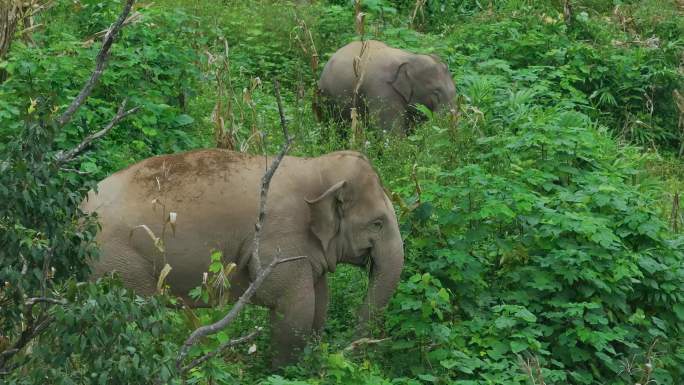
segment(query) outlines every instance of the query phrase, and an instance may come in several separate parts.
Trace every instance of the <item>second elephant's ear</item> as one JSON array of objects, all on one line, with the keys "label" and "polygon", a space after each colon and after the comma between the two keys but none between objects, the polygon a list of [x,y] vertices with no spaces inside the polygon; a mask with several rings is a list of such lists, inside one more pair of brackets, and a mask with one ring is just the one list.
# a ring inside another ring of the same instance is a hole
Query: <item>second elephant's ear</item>
[{"label": "second elephant's ear", "polygon": [[412,80],[408,62],[403,62],[397,69],[394,80],[390,83],[394,90],[400,94],[404,100],[406,104],[410,103],[412,98],[413,92]]},{"label": "second elephant's ear", "polygon": [[[331,187],[318,197],[312,200],[306,200],[309,206],[310,212],[310,228],[312,232],[320,241],[326,257],[333,257],[336,261],[336,257],[331,256],[333,251],[329,250],[331,240],[338,234],[343,213],[344,193],[346,181],[340,181]],[[329,260],[329,269],[334,269],[334,264],[337,262]]]}]

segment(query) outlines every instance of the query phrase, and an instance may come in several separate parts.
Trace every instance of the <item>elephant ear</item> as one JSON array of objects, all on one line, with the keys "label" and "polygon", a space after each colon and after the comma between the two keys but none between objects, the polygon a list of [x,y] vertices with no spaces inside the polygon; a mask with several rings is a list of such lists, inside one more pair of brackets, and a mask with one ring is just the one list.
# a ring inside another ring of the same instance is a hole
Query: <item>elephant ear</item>
[{"label": "elephant ear", "polygon": [[394,90],[401,95],[404,100],[406,104],[409,104],[412,98],[413,91],[411,75],[408,62],[403,62],[398,68],[394,79],[390,83]]},{"label": "elephant ear", "polygon": [[320,241],[324,251],[328,264],[329,271],[334,271],[337,259],[336,250],[330,250],[331,242],[338,233],[340,228],[340,223],[343,214],[344,192],[347,181],[340,181],[331,187],[318,197],[312,200],[306,200],[309,206],[310,212],[310,228],[312,232]]}]

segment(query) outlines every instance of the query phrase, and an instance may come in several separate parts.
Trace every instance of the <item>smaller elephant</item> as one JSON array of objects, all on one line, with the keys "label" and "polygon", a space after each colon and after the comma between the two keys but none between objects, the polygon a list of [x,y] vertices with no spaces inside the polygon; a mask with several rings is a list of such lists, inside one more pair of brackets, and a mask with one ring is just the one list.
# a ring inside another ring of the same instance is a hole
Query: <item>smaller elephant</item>
[{"label": "smaller elephant", "polygon": [[[323,69],[318,85],[324,107],[338,120],[350,120],[351,108],[355,106],[362,117],[375,116],[381,129],[388,131],[399,128],[403,133],[407,132],[410,122],[421,119],[414,106],[421,103],[433,112],[445,107],[455,114],[453,101],[456,94],[455,86],[447,65],[436,55],[415,54],[391,47],[379,41],[369,40],[364,43],[357,41],[348,44],[334,53]],[[354,90],[358,85],[358,98],[354,99]]]}]

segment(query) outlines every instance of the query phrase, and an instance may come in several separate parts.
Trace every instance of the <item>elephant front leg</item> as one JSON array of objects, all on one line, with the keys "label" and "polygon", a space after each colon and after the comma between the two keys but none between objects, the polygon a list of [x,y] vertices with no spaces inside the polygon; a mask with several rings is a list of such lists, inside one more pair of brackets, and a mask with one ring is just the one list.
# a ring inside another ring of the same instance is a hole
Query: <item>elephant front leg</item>
[{"label": "elephant front leg", "polygon": [[273,368],[278,368],[296,362],[312,333],[313,323],[316,305],[313,285],[312,283],[306,288],[302,288],[292,293],[281,298],[276,307],[271,310],[272,340],[274,352],[272,363]]},{"label": "elephant front leg", "polygon": [[391,132],[396,132],[405,133],[408,128],[408,123],[406,117],[406,105],[395,97],[391,95],[382,95],[370,98],[369,99],[369,106],[368,110],[371,114],[370,119],[375,122],[380,129],[388,133]]},{"label": "elephant front leg", "polygon": [[327,311],[329,302],[329,292],[328,288],[327,275],[324,275],[319,278],[314,287],[315,295],[315,311],[313,323],[313,332],[318,335],[322,334],[323,329],[327,315]]}]

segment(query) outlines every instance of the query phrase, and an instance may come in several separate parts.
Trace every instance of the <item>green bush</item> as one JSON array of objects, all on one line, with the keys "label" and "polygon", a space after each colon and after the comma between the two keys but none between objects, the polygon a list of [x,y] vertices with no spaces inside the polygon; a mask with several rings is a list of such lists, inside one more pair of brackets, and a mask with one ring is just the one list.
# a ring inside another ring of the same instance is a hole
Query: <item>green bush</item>
[{"label": "green bush", "polygon": [[77,284],[73,281],[66,283],[61,294],[68,300],[68,305],[52,307],[49,311],[54,320],[45,333],[32,345],[31,354],[26,356],[21,368],[5,379],[7,384],[29,384],[48,383],[63,384],[156,383],[169,383],[175,377],[175,354],[180,346],[171,340],[177,327],[177,315],[166,309],[167,301],[164,297],[141,298],[124,288],[118,279],[106,278],[96,282]]},{"label": "green bush", "polygon": [[[407,269],[388,316],[389,333],[397,340],[391,347],[392,367],[403,368],[399,373],[420,373],[428,366],[443,379],[505,383],[527,383],[517,356],[530,354],[539,358],[547,383],[591,384],[595,383],[630,384],[622,362],[634,356],[654,361],[654,377],[659,384],[675,384],[681,382],[684,356],[680,334],[684,324],[684,270],[682,266],[682,238],[674,237],[649,204],[657,190],[647,189],[646,176],[638,172],[638,153],[630,147],[618,148],[608,136],[597,130],[587,116],[561,108],[505,110],[501,104],[496,114],[512,121],[511,129],[479,140],[453,163],[445,162],[446,156],[435,152],[427,158],[418,157],[420,194],[420,205],[402,220],[407,240]],[[451,140],[439,127],[426,127],[413,140],[429,137],[432,144]],[[410,178],[394,181],[394,189],[409,197],[414,193]],[[642,357],[655,340],[659,356],[647,358]]]}]

